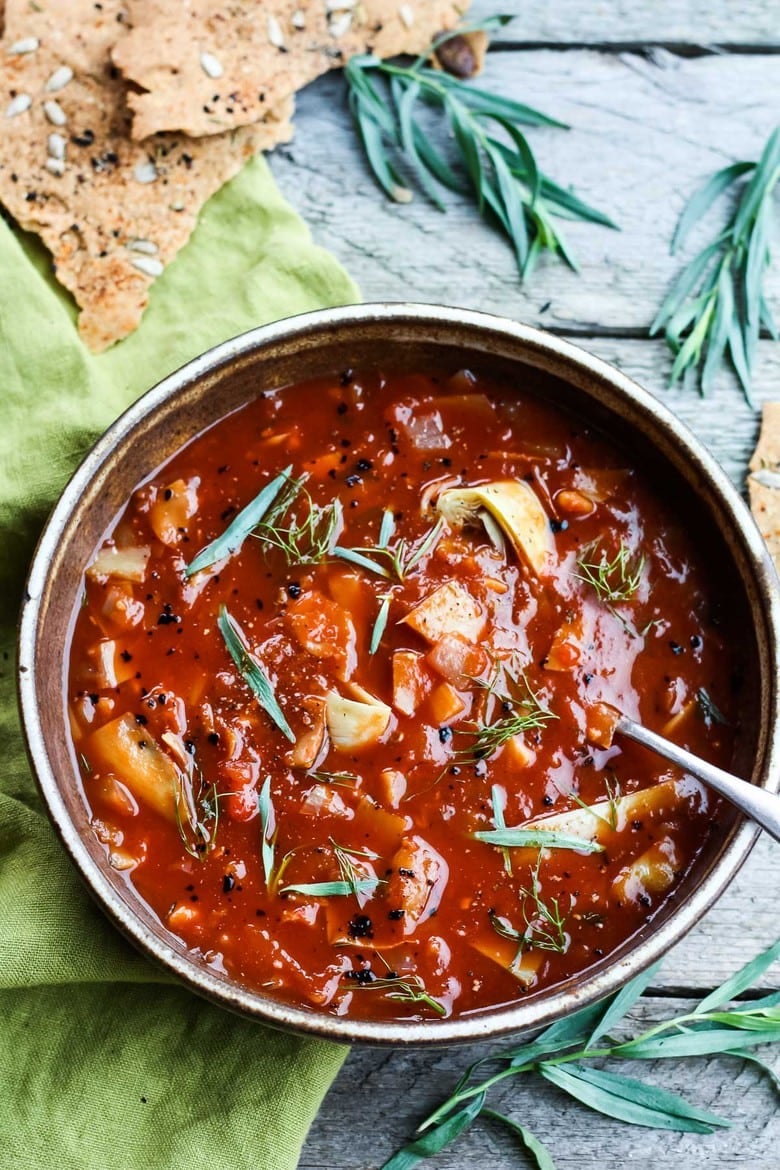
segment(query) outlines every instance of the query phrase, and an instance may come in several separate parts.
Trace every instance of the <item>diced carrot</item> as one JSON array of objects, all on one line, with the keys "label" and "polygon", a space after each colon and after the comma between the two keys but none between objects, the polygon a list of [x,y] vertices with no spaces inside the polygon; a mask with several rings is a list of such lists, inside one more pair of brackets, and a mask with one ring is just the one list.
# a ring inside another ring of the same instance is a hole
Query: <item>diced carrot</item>
[{"label": "diced carrot", "polygon": [[506,582],[500,579],[491,577],[486,577],[484,581],[485,586],[492,591],[500,595],[508,593],[509,587]]},{"label": "diced carrot", "polygon": [[588,707],[586,713],[586,735],[589,742],[599,747],[607,748],[611,746],[616,724],[620,714],[616,709],[605,703],[599,702]]},{"label": "diced carrot", "polygon": [[340,571],[336,567],[330,571],[328,582],[328,589],[335,603],[344,611],[352,616],[358,622],[363,615],[367,618],[369,606],[375,603],[373,591],[364,578],[357,572],[350,570]]},{"label": "diced carrot", "polygon": [[583,492],[573,489],[565,489],[558,492],[555,497],[555,503],[559,510],[569,515],[581,517],[589,515],[594,511],[596,506],[593,500]]},{"label": "diced carrot", "polygon": [[433,690],[429,699],[428,704],[433,723],[440,726],[448,724],[465,712],[467,704],[463,695],[459,694],[451,684],[444,682]]},{"label": "diced carrot", "polygon": [[516,735],[507,740],[502,755],[504,761],[508,761],[513,766],[519,768],[526,768],[532,765],[536,758],[536,753],[530,748],[522,735]]},{"label": "diced carrot", "polygon": [[361,843],[362,847],[367,847],[383,856],[390,856],[399,848],[402,836],[407,827],[407,818],[383,809],[367,796],[363,796],[357,806],[350,836],[351,840]]},{"label": "diced carrot", "polygon": [[318,591],[311,591],[289,606],[286,619],[300,645],[317,659],[331,659],[340,679],[349,679],[357,663],[355,629],[349,615],[341,607]]}]

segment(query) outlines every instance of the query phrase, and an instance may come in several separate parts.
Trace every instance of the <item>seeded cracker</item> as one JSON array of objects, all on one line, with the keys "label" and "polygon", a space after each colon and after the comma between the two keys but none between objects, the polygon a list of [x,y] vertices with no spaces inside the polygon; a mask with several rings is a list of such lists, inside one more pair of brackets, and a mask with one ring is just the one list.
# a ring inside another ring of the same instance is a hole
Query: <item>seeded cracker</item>
[{"label": "seeded cracker", "polygon": [[280,0],[265,5],[245,0],[226,6],[213,0],[128,0],[134,31],[114,47],[113,60],[127,78],[147,92],[129,94],[128,103],[134,114],[132,135],[139,140],[161,130],[182,130],[194,136],[214,135],[230,127],[254,123],[270,108],[328,70],[340,66],[353,55],[371,50],[381,57],[424,51],[436,34],[457,24],[468,5],[468,0],[419,0],[407,3],[382,0]]},{"label": "seeded cracker", "polygon": [[780,573],[780,402],[764,403],[760,437],[749,466],[748,487],[752,513],[765,540],[776,567]]},{"label": "seeded cracker", "polygon": [[[124,84],[108,57],[109,44],[126,34],[125,7],[113,0],[103,0],[100,11],[84,0],[51,0],[46,12],[22,11],[19,0],[6,0],[6,34],[0,45],[0,200],[22,228],[38,233],[51,252],[57,277],[72,293],[81,309],[78,331],[92,350],[101,351],[136,328],[148,300],[149,286],[190,236],[202,204],[256,152],[290,138],[292,102],[265,122],[205,140],[190,140],[182,135],[160,135],[143,145],[130,141]],[[79,30],[64,39],[62,29]]]}]

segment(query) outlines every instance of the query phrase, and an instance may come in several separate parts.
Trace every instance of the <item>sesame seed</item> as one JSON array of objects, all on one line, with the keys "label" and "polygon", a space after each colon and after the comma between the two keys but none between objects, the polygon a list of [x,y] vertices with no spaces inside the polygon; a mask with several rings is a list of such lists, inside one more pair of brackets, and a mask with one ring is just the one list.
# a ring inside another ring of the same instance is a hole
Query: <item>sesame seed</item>
[{"label": "sesame seed", "polygon": [[73,71],[69,66],[63,65],[57,69],[48,79],[45,87],[48,92],[57,92],[64,88],[73,78]]},{"label": "sesame seed", "polygon": [[6,118],[13,118],[29,110],[32,103],[32,98],[26,94],[19,94],[10,102],[6,109],[5,114]]},{"label": "sesame seed", "polygon": [[47,140],[48,152],[51,158],[55,160],[64,160],[67,143],[65,138],[59,133],[54,132],[49,135]]},{"label": "sesame seed", "polygon": [[285,48],[283,33],[279,22],[275,16],[269,14],[268,19],[268,37],[271,44],[280,49]]},{"label": "sesame seed", "polygon": [[154,278],[160,276],[164,269],[164,265],[158,260],[154,258],[145,256],[136,256],[131,261],[132,265],[141,272],[150,277]]},{"label": "sesame seed", "polygon": [[11,55],[15,55],[28,54],[34,52],[39,48],[40,43],[37,37],[28,37],[16,41],[11,45],[7,51]]},{"label": "sesame seed", "polygon": [[59,104],[53,100],[47,100],[43,105],[44,112],[48,120],[53,124],[57,126],[64,126],[67,122],[67,117]]},{"label": "sesame seed", "polygon": [[52,175],[62,176],[65,171],[65,163],[63,159],[49,157],[46,161],[46,168]]},{"label": "sesame seed", "polygon": [[136,238],[128,241],[126,246],[130,250],[148,255],[156,255],[158,251],[157,245],[153,242],[149,240],[140,238]]},{"label": "sesame seed", "polygon": [[415,21],[415,15],[411,6],[407,4],[401,4],[399,7],[399,18],[406,28],[412,28]]},{"label": "sesame seed", "polygon": [[223,67],[219,60],[212,54],[204,51],[200,53],[200,63],[203,70],[209,78],[216,79],[220,78],[224,73]]},{"label": "sesame seed", "polygon": [[156,181],[158,174],[155,166],[151,161],[136,164],[133,172],[135,180],[140,183],[147,184]]},{"label": "sesame seed", "polygon": [[305,28],[306,18],[303,10],[299,9],[294,12],[291,17],[291,23],[294,28],[301,30]]}]

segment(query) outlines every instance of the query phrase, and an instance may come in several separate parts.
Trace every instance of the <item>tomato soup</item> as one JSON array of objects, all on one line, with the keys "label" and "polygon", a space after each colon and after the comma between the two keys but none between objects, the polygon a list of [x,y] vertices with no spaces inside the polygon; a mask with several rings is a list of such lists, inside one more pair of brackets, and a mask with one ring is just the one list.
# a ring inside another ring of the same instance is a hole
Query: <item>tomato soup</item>
[{"label": "tomato soup", "polygon": [[67,692],[73,741],[94,831],[113,866],[196,956],[246,987],[324,1012],[360,1018],[436,1020],[512,1002],[589,968],[642,928],[674,894],[716,824],[717,804],[695,780],[611,732],[620,711],[722,766],[729,764],[735,732],[735,666],[724,624],[728,601],[681,516],[624,449],[530,391],[455,369],[389,376],[357,370],[264,394],[200,434],[136,489],[85,571],[83,603],[74,621]]}]

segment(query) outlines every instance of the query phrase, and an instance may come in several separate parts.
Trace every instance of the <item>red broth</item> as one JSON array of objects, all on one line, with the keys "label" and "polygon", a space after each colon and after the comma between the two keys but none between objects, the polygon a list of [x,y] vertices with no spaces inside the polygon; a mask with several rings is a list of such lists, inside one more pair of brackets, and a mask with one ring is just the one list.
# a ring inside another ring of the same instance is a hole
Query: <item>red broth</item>
[{"label": "red broth", "polygon": [[[95,832],[109,857],[170,930],[217,970],[280,999],[351,1017],[438,1019],[513,1001],[589,968],[641,928],[671,898],[714,827],[717,805],[699,784],[631,743],[611,739],[611,711],[621,710],[721,766],[731,759],[735,705],[731,651],[718,614],[726,608],[702,550],[629,454],[542,398],[467,373],[382,376],[349,372],[259,397],[199,435],[135,491],[86,572],[84,602],[75,620],[67,685],[73,739]],[[264,490],[271,509],[250,534],[236,534],[237,517]]]}]

